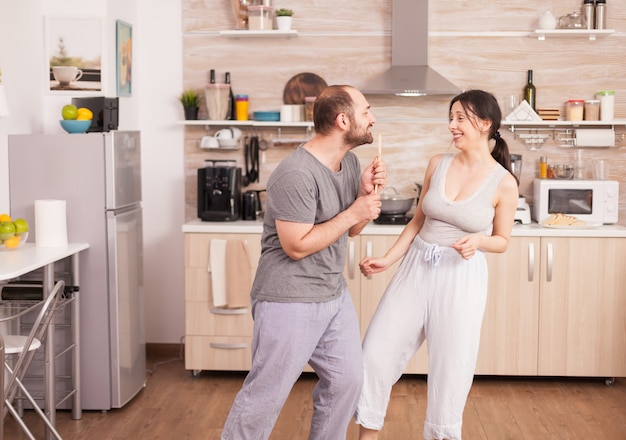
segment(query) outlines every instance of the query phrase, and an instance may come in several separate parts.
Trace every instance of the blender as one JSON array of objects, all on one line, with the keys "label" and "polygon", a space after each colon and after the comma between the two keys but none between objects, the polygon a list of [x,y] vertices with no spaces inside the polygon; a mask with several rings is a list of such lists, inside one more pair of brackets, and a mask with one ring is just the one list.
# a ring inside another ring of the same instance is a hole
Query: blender
[{"label": "blender", "polygon": [[[526,200],[524,196],[520,194],[514,219],[515,223],[527,224],[531,224],[531,218],[530,207]],[[511,154],[510,157],[511,166],[511,170],[513,174],[516,178],[518,182],[518,187],[521,179],[522,163],[522,155],[516,154]]]}]

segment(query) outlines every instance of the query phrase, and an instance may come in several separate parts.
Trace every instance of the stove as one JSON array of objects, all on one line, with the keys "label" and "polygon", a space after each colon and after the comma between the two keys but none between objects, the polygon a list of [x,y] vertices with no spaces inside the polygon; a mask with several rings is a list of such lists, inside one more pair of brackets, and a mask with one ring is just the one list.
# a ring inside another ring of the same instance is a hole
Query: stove
[{"label": "stove", "polygon": [[412,218],[406,214],[381,214],[378,218],[374,220],[374,223],[382,225],[404,225],[408,223]]}]

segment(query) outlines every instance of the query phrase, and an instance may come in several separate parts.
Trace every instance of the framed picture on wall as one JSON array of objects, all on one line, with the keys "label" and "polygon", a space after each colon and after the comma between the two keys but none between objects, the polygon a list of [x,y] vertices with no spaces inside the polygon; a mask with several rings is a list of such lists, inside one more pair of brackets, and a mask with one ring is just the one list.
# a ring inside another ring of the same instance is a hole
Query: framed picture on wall
[{"label": "framed picture on wall", "polygon": [[116,90],[118,96],[131,96],[132,90],[132,25],[120,20],[116,20]]},{"label": "framed picture on wall", "polygon": [[103,51],[103,19],[99,17],[71,17],[47,16],[45,20],[45,77],[46,91],[52,93],[85,94],[101,93],[103,81],[102,57]]}]

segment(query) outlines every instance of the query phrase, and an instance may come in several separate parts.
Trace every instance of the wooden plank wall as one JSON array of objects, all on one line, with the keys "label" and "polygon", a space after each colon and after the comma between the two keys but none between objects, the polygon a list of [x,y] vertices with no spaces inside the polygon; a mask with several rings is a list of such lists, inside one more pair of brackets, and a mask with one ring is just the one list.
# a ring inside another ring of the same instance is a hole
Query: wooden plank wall
[{"label": "wooden plank wall", "polygon": [[[592,99],[596,90],[616,90],[615,119],[626,119],[626,0],[613,0],[608,3],[607,28],[617,30],[613,35],[592,41],[585,38],[548,38],[543,42],[529,35],[538,27],[538,20],[548,8],[557,17],[581,8],[581,0],[546,1],[430,0],[429,5],[429,65],[462,89],[477,88],[488,90],[501,100],[512,94],[521,95],[528,69],[534,70],[538,107],[560,107],[569,99]],[[218,35],[217,31],[234,29],[235,23],[230,0],[183,0],[183,88],[204,89],[210,68],[216,70],[218,82],[223,81],[225,71],[231,72],[234,92],[250,95],[250,110],[279,110],[284,86],[294,74],[314,71],[330,84],[350,84],[358,88],[391,64],[391,0],[300,0],[294,4],[283,0],[274,0],[274,7],[289,7],[295,10],[293,26],[300,33],[294,38],[230,38]],[[414,182],[421,182],[428,159],[434,154],[454,150],[447,128],[448,97],[428,97],[414,98],[367,96],[378,121],[374,128],[375,140],[382,133],[384,154],[389,168],[389,184],[400,190],[412,190]],[[185,142],[186,220],[196,219],[196,170],[207,159],[234,159],[243,168],[243,151],[207,151],[199,148],[199,138],[223,127],[186,127]],[[523,154],[523,175],[519,191],[531,200],[532,179],[538,175],[539,156],[548,156],[550,163],[570,161],[574,152],[549,139],[538,151],[531,151],[504,127],[501,132],[508,142],[512,153]],[[589,161],[601,158],[610,161],[610,178],[621,181],[620,223],[626,225],[626,157],[624,148],[585,149],[584,155]],[[263,156],[259,183],[251,184],[250,189],[264,188],[267,178],[278,163],[294,149],[294,145],[277,145],[269,148]],[[278,137],[300,139],[306,135],[305,129],[245,131],[249,135],[257,134],[267,140]],[[376,155],[376,143],[355,149],[364,166]],[[199,117],[207,117],[204,105]],[[625,133],[623,125],[617,131]]]}]

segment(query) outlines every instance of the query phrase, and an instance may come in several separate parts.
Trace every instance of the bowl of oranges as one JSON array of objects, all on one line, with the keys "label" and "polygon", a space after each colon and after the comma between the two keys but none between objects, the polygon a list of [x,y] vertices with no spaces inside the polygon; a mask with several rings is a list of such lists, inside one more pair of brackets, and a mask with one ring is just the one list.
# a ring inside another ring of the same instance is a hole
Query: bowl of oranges
[{"label": "bowl of oranges", "polygon": [[0,250],[11,250],[16,249],[23,245],[28,240],[29,227],[28,222],[22,218],[13,219],[7,214],[0,214]]},{"label": "bowl of oranges", "polygon": [[66,132],[71,134],[80,133],[84,133],[88,130],[92,123],[93,115],[92,111],[90,109],[83,107],[79,108],[72,104],[68,104],[63,107],[61,113],[63,118],[60,122],[61,126]]}]

